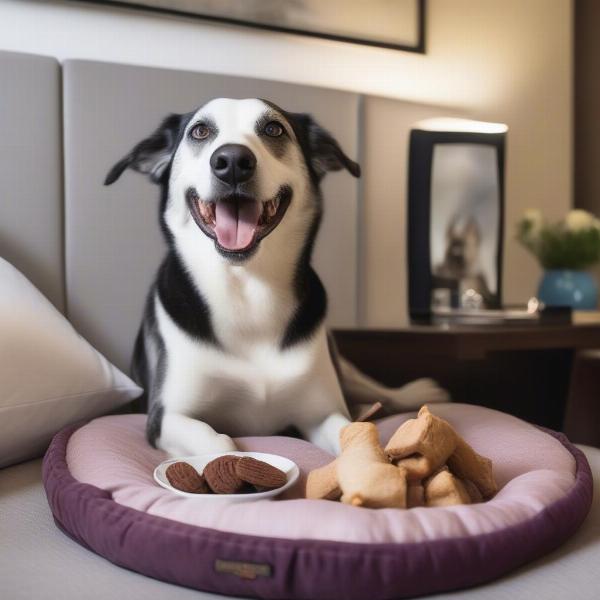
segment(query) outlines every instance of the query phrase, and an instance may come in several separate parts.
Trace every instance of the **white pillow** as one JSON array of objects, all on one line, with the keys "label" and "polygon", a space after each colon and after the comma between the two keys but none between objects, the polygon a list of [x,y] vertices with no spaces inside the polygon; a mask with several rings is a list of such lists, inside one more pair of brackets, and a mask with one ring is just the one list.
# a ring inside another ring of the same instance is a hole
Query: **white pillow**
[{"label": "white pillow", "polygon": [[83,339],[63,316],[22,274],[0,257],[0,468],[43,454],[54,434],[66,425],[105,414],[139,396],[142,390]]}]

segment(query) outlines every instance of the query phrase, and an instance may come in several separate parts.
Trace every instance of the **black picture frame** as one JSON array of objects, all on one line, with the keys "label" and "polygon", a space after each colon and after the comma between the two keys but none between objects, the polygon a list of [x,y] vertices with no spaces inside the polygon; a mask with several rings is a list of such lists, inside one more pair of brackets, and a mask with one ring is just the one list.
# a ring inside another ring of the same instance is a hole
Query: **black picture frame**
[{"label": "black picture frame", "polygon": [[502,308],[502,271],[505,204],[505,133],[451,132],[413,129],[410,134],[408,176],[407,254],[408,262],[408,293],[409,313],[411,320],[418,322],[430,322],[433,315],[431,305],[432,282],[431,255],[431,190],[434,147],[441,144],[480,144],[496,147],[498,175],[498,199],[499,203],[498,238],[496,263],[497,275],[497,305],[488,308]]},{"label": "black picture frame", "polygon": [[417,0],[417,23],[416,23],[418,39],[415,45],[389,43],[375,40],[331,34],[274,25],[257,23],[231,18],[210,15],[206,15],[170,8],[147,5],[125,0],[74,0],[79,2],[104,5],[174,16],[198,19],[230,25],[255,28],[268,31],[319,38],[335,41],[423,54],[426,50],[426,0]]}]

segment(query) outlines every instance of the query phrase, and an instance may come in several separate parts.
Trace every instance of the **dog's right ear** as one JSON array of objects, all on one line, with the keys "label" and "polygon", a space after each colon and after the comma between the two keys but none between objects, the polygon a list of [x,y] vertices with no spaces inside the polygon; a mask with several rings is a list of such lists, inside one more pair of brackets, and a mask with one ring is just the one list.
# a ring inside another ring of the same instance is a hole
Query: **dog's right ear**
[{"label": "dog's right ear", "polygon": [[359,164],[348,157],[341,148],[337,140],[326,130],[315,121],[311,115],[304,113],[287,113],[287,117],[295,132],[306,159],[310,164],[319,181],[329,172],[345,169],[355,177],[360,177],[361,171]]},{"label": "dog's right ear", "polygon": [[148,137],[139,142],[131,151],[111,168],[105,179],[104,184],[109,185],[116,181],[126,169],[130,168],[143,174],[147,174],[154,183],[159,183],[171,161],[179,140],[181,131],[187,121],[187,115],[172,114],[165,118],[159,127]]},{"label": "dog's right ear", "polygon": [[468,221],[464,228],[463,234],[465,238],[469,236],[473,237],[478,242],[481,236],[479,227],[477,221],[471,216]]},{"label": "dog's right ear", "polygon": [[458,216],[455,214],[448,222],[446,228],[446,240],[450,240],[457,235],[457,226]]}]

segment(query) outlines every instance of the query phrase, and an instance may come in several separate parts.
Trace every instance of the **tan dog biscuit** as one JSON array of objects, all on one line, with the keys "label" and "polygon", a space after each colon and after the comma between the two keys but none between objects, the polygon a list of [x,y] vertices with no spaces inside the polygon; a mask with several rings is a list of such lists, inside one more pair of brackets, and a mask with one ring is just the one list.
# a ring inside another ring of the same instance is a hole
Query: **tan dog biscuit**
[{"label": "tan dog biscuit", "polygon": [[446,469],[442,469],[424,481],[425,505],[431,507],[449,506],[463,504],[471,504],[471,499],[463,483],[450,472]]},{"label": "tan dog biscuit", "polygon": [[438,468],[445,463],[455,449],[457,436],[451,426],[444,420],[430,413],[427,406],[423,406],[419,412],[417,418],[409,420],[399,427],[386,445],[385,452],[397,465],[406,469],[409,480],[418,480],[429,476]]},{"label": "tan dog biscuit", "polygon": [[306,484],[306,498],[311,499],[339,500],[342,494],[341,490],[338,483],[337,472],[337,458],[329,463],[319,468],[313,470],[309,473]]},{"label": "tan dog biscuit", "polygon": [[[379,444],[377,429],[374,424],[356,422],[343,429],[340,435],[342,454],[334,461],[309,473],[306,485],[306,498],[338,500],[358,506],[373,507],[392,507],[443,506],[481,502],[494,494],[497,488],[493,478],[491,461],[475,452],[444,419],[430,413],[427,406],[423,406],[415,419],[411,419],[398,428],[383,451]],[[369,418],[373,414],[369,411],[363,417]],[[394,465],[389,465],[389,459],[394,460]]]},{"label": "tan dog biscuit", "polygon": [[483,502],[483,497],[481,493],[475,484],[471,481],[467,479],[461,479],[462,482],[466,490],[470,497],[472,503],[478,503]]},{"label": "tan dog biscuit", "polygon": [[479,490],[484,499],[491,498],[497,491],[497,486],[493,476],[491,460],[478,454],[468,443],[458,436],[455,450],[448,459],[447,463],[451,470],[458,478],[470,480]]},{"label": "tan dog biscuit", "polygon": [[[306,484],[305,497],[309,499],[322,499],[335,501],[340,499],[342,493],[337,480],[337,459],[324,466],[313,470],[309,473]],[[359,422],[369,421],[383,406],[381,402],[375,402],[354,421]]]},{"label": "tan dog biscuit", "polygon": [[362,506],[374,508],[386,508],[391,507],[406,508],[406,471],[391,464],[379,444],[378,432],[374,423],[362,422],[349,424],[341,431],[340,438],[342,452],[337,461],[337,475],[342,494],[342,502],[356,506]]},{"label": "tan dog biscuit", "polygon": [[244,482],[236,475],[236,463],[240,460],[238,456],[228,455],[224,455],[213,460],[206,465],[203,471],[203,474],[211,490],[217,494],[234,494],[240,491],[244,487]]},{"label": "tan dog biscuit", "polygon": [[194,467],[187,463],[179,461],[172,464],[167,468],[165,474],[170,484],[175,488],[183,492],[203,494],[211,492],[203,476],[198,473]]},{"label": "tan dog biscuit", "polygon": [[407,487],[407,508],[412,508],[425,506],[424,488],[421,482],[415,481],[409,481]]},{"label": "tan dog biscuit", "polygon": [[251,457],[246,456],[241,458],[235,464],[235,473],[240,480],[253,485],[262,490],[279,488],[287,483],[287,477],[284,472],[270,464]]}]

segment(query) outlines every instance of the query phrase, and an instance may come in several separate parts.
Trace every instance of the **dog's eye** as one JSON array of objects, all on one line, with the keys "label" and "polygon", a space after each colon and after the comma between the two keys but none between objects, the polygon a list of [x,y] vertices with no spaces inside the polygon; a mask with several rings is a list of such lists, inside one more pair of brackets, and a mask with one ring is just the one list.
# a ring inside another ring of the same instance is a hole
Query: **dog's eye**
[{"label": "dog's eye", "polygon": [[275,121],[271,121],[265,126],[264,130],[265,134],[271,137],[278,137],[283,134],[284,130],[281,124]]},{"label": "dog's eye", "polygon": [[210,130],[208,126],[204,124],[200,123],[192,128],[190,132],[191,137],[197,140],[203,140],[207,138],[210,134]]}]

